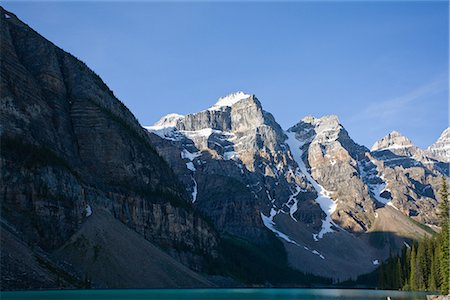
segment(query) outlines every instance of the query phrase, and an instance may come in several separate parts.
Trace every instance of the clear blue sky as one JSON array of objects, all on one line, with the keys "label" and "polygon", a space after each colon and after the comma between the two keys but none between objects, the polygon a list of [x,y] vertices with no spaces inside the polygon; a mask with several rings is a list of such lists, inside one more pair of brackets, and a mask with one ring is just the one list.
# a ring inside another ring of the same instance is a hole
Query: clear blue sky
[{"label": "clear blue sky", "polygon": [[11,11],[45,37],[82,60],[98,73],[114,92],[131,110],[143,125],[151,124],[163,115],[173,112],[185,114],[202,110],[212,105],[219,97],[238,90],[256,94],[266,110],[272,112],[277,120],[285,129],[307,115],[336,114],[355,140],[369,147],[378,139],[395,129],[409,137],[419,146],[426,147],[433,142],[448,125],[449,10],[447,1],[401,2],[234,2],[230,3],[182,2],[5,2],[1,4]]}]

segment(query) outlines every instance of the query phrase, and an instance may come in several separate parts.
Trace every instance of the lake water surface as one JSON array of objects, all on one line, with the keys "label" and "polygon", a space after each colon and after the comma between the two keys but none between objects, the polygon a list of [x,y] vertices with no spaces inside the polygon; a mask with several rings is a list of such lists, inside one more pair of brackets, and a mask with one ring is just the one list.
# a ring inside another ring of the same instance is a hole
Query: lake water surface
[{"label": "lake water surface", "polygon": [[416,292],[387,291],[375,290],[340,289],[144,289],[140,290],[85,290],[41,291],[19,292],[2,292],[0,295],[1,300],[13,299],[17,300],[46,299],[50,300],[63,299],[72,300],[76,299],[91,300],[103,299],[112,300],[138,300],[142,299],[161,300],[238,300],[254,300],[259,299],[266,300],[270,299],[291,300],[298,299],[304,300],[309,299],[350,300],[381,299],[386,300],[389,296],[392,300],[397,299],[422,300],[426,299],[426,293]]}]

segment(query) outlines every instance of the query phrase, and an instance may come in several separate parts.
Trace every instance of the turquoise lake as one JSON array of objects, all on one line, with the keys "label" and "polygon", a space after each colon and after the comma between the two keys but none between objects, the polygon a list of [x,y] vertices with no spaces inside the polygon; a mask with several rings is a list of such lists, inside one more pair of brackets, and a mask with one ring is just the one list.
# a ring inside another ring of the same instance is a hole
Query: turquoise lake
[{"label": "turquoise lake", "polygon": [[76,290],[54,291],[9,292],[1,292],[1,300],[13,299],[18,300],[47,299],[52,300],[66,299],[71,300],[75,299],[92,300],[102,299],[115,300],[149,299],[156,300],[215,300],[236,299],[234,300],[267,299],[278,299],[282,300],[305,299],[355,300],[374,299],[399,299],[422,300],[426,299],[426,293],[414,292],[389,291],[373,290],[339,289],[165,289],[157,289],[147,290],[144,289],[140,290]]}]

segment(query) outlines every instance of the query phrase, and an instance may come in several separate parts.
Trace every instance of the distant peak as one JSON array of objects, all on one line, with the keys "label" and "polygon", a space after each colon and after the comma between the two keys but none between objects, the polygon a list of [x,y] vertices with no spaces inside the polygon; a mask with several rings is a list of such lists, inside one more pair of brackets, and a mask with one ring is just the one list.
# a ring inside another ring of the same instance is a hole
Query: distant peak
[{"label": "distant peak", "polygon": [[388,135],[388,136],[393,137],[399,137],[403,136],[401,133],[395,130],[391,131]]},{"label": "distant peak", "polygon": [[305,117],[301,120],[301,122],[308,123],[313,123],[316,119],[313,115],[309,115]]},{"label": "distant peak", "polygon": [[175,127],[177,124],[178,120],[180,120],[184,118],[184,116],[179,114],[173,113],[167,115],[162,117],[160,120],[153,124],[155,125],[152,126],[167,127]]},{"label": "distant peak", "polygon": [[371,151],[389,150],[398,149],[402,149],[407,148],[414,147],[414,145],[410,139],[403,135],[399,132],[394,130],[381,139],[374,143],[374,144],[371,149]]},{"label": "distant peak", "polygon": [[242,100],[252,97],[252,95],[251,94],[247,94],[241,91],[239,91],[230,94],[224,97],[219,98],[219,100],[208,110],[219,110],[223,107],[230,107],[236,103]]},{"label": "distant peak", "polygon": [[450,127],[447,127],[442,133],[436,142],[429,147],[428,146],[428,151],[430,151],[432,156],[437,159],[441,161],[448,162],[450,162]]},{"label": "distant peak", "polygon": [[450,127],[449,127],[445,129],[440,136],[437,142],[446,141],[448,142],[450,139]]},{"label": "distant peak", "polygon": [[315,126],[323,124],[334,125],[340,125],[340,123],[339,118],[335,115],[328,115],[318,118],[315,117],[311,115],[304,117],[301,121],[301,122],[306,123],[308,123]]}]

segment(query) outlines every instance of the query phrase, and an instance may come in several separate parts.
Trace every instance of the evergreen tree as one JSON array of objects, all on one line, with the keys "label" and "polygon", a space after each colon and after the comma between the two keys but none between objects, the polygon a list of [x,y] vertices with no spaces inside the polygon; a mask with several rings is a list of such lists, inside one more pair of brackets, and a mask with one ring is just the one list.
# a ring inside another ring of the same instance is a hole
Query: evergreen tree
[{"label": "evergreen tree", "polygon": [[395,270],[396,282],[395,289],[399,289],[402,288],[403,284],[403,277],[401,264],[400,257],[397,257],[397,261],[396,263]]},{"label": "evergreen tree", "polygon": [[417,288],[420,290],[426,290],[427,272],[426,250],[426,240],[423,241],[418,243],[417,249],[415,269],[416,274],[416,278]]},{"label": "evergreen tree", "polygon": [[436,250],[436,248],[435,247],[432,255],[431,258],[430,274],[429,278],[428,289],[431,291],[436,291],[438,288],[438,279],[439,275],[436,269],[436,263],[438,260],[436,254],[435,256]]},{"label": "evergreen tree", "polygon": [[411,260],[410,267],[409,288],[409,289],[413,290],[417,290],[418,288],[417,284],[416,271],[416,248],[414,244],[413,243],[411,251],[411,255],[410,262]]},{"label": "evergreen tree", "polygon": [[449,210],[448,193],[446,180],[443,176],[442,181],[442,185],[440,193],[440,198],[439,209],[441,226],[440,243],[441,252],[440,255],[440,263],[441,285],[441,291],[445,294],[449,294],[449,241]]},{"label": "evergreen tree", "polygon": [[399,255],[392,256],[381,265],[378,271],[379,279],[379,287],[396,289],[401,288],[405,290],[420,290],[441,291],[445,294],[449,294],[449,272],[449,257],[450,253],[449,248],[449,203],[447,185],[445,178],[443,178],[438,210],[440,220],[441,232],[431,237],[425,237],[417,242],[412,243],[411,248],[403,248]]}]

